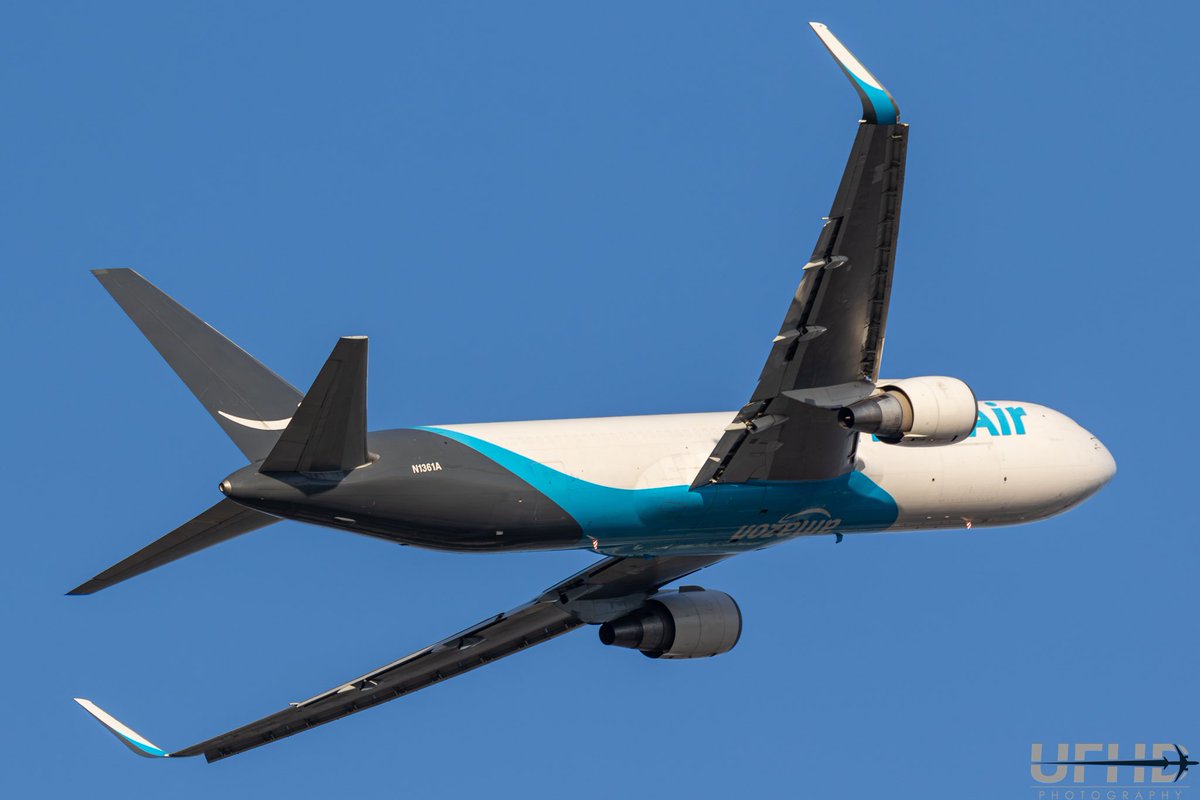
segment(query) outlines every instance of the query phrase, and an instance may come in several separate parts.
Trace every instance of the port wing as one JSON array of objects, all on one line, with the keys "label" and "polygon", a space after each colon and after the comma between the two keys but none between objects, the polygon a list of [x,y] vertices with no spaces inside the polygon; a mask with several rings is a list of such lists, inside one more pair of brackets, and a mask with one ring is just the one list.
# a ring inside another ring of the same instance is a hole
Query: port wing
[{"label": "port wing", "polygon": [[642,559],[607,558],[546,590],[537,599],[489,619],[391,663],[257,721],[180,750],[167,752],[85,699],[76,700],[134,753],[149,757],[185,757],[203,755],[210,762],[231,756],[383,703],[453,677],[548,640],[589,622],[604,621],[605,608],[613,618],[666,584],[728,557],[724,556],[683,556]]}]

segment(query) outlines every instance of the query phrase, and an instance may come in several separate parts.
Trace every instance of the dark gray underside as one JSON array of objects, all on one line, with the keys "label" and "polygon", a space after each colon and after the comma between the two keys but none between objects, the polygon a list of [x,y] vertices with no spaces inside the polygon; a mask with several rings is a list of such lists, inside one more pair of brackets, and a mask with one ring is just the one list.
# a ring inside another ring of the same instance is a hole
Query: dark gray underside
[{"label": "dark gray underside", "polygon": [[370,433],[367,446],[379,459],[345,474],[261,473],[254,464],[230,476],[230,496],[241,504],[270,514],[389,539],[406,544],[438,549],[491,551],[565,548],[583,542],[581,526],[553,500],[492,460],[465,445],[431,431],[404,429]]}]

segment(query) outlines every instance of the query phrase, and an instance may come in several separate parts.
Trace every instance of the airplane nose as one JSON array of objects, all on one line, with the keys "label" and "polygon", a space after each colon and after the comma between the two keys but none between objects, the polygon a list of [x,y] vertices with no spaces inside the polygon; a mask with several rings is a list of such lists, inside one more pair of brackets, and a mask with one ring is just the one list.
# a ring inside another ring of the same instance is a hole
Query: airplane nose
[{"label": "airplane nose", "polygon": [[1116,472],[1116,464],[1115,460],[1109,451],[1097,437],[1088,434],[1087,446],[1089,450],[1083,471],[1087,474],[1080,476],[1085,480],[1089,494],[1096,492],[1111,480]]}]

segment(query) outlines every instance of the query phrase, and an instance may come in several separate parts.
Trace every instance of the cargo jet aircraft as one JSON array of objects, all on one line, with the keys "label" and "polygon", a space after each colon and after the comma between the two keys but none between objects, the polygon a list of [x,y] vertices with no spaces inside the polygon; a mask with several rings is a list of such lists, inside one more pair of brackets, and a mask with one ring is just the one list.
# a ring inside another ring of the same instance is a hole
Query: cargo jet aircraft
[{"label": "cargo jet aircraft", "polygon": [[1114,476],[1115,462],[1097,438],[1055,410],[1024,401],[978,401],[966,383],[951,377],[879,378],[909,135],[891,95],[822,24],[811,25],[860,95],[863,114],[836,197],[747,404],[735,412],[431,426],[370,432],[366,421],[367,339],[342,337],[305,395],[127,268],[95,271],[97,277],[251,463],[219,482],[225,498],[184,525],[70,592],[86,595],[220,542],[288,518],[417,546],[458,551],[592,549],[604,558],[519,606],[256,722],[174,752],[162,750],[85,699],[77,701],[133,751],[145,756],[221,759],[408,694],[588,624],[598,625],[601,642],[664,658],[690,658],[723,654],[737,643],[743,625],[738,607],[728,594],[695,586],[663,587],[731,556],[804,536],[1004,525],[1046,518],[1081,503]]}]

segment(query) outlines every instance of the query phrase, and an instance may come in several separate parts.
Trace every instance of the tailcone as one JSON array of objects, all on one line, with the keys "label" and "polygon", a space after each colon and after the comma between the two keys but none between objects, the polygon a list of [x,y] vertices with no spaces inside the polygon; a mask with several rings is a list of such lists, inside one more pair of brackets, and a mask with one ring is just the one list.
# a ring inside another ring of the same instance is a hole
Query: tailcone
[{"label": "tailcone", "polygon": [[307,498],[323,489],[327,490],[337,486],[337,481],[317,481],[299,474],[261,473],[255,465],[250,465],[231,474],[219,483],[219,489],[225,496],[245,506],[265,510],[264,506],[282,503],[304,503]]}]

